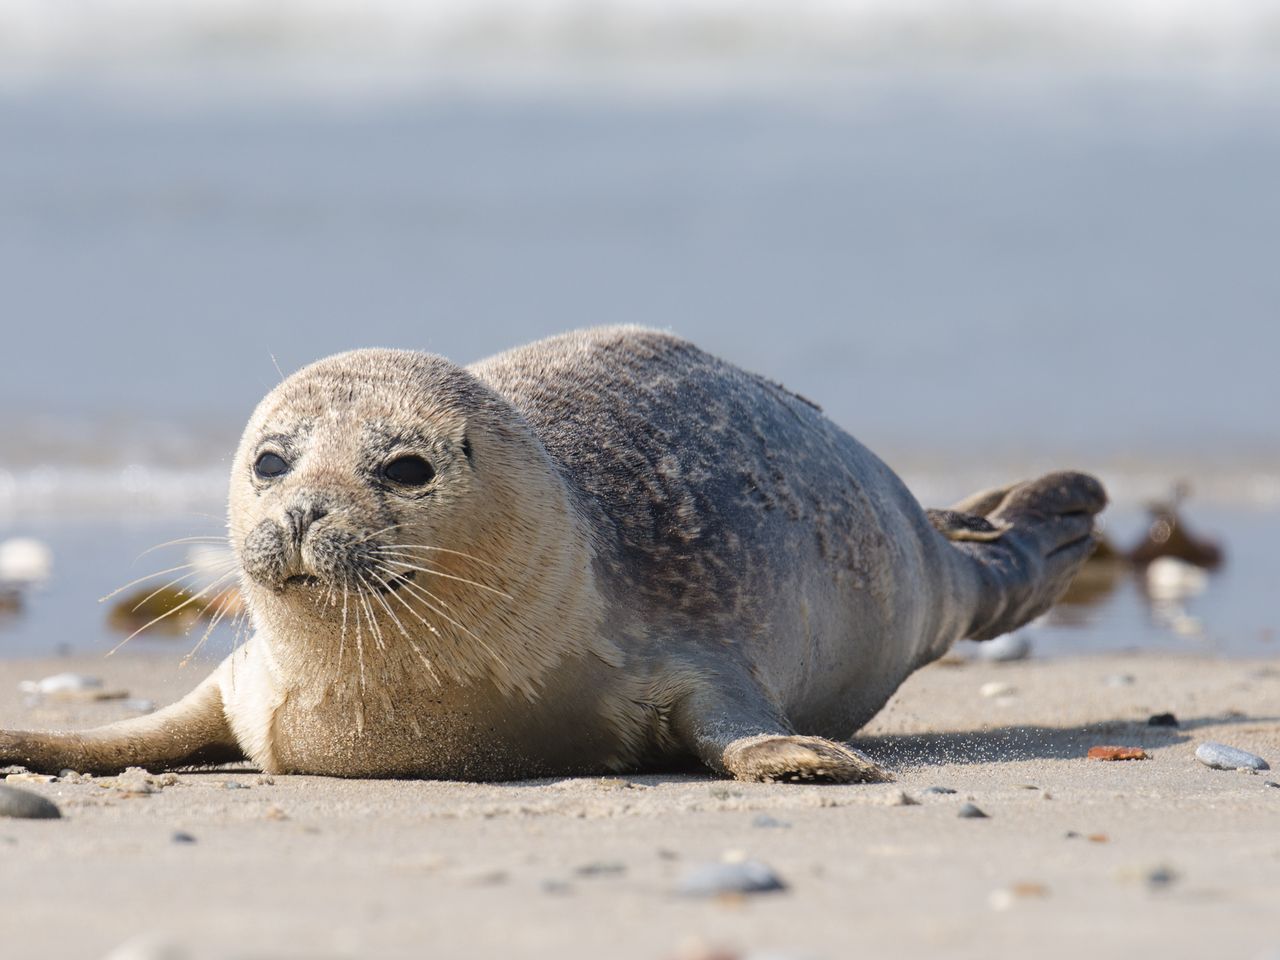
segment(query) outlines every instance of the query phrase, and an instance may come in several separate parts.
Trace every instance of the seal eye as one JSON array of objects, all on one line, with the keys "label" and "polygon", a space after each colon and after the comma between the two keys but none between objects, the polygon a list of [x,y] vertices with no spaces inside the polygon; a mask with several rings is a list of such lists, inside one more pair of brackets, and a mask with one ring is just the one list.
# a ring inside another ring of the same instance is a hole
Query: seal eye
[{"label": "seal eye", "polygon": [[397,484],[407,486],[421,486],[431,481],[435,475],[435,469],[424,459],[415,455],[405,455],[397,458],[386,464],[383,470],[383,475],[389,480]]},{"label": "seal eye", "polygon": [[254,463],[254,472],[260,479],[274,479],[288,472],[289,464],[279,455],[273,452],[263,452]]}]

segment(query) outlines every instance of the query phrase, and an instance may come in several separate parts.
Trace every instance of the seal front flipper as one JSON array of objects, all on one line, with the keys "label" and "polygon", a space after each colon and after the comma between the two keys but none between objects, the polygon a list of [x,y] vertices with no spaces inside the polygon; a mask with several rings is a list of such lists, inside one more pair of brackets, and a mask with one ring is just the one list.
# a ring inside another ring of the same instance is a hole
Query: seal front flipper
[{"label": "seal front flipper", "polygon": [[[1094,518],[1108,503],[1105,491],[1097,479],[1083,473],[1061,472],[1010,487],[973,496],[958,506],[960,513],[978,513],[1000,533],[993,539],[985,540],[947,535],[953,546],[972,561],[970,572],[976,575],[975,611],[966,636],[977,640],[990,639],[1011,631],[1048,610],[1064,591],[1095,547]],[[934,513],[953,513],[957,511],[929,512],[932,523]]]},{"label": "seal front flipper", "polygon": [[743,781],[882,782],[893,777],[864,755],[841,743],[818,737],[796,735],[770,703],[764,692],[745,675],[721,671],[700,674],[672,708],[672,726],[685,747],[710,768]]},{"label": "seal front flipper", "polygon": [[218,680],[221,671],[216,671],[188,695],[172,705],[147,716],[130,719],[81,732],[51,733],[0,731],[0,765],[21,765],[34,772],[56,774],[67,768],[82,773],[117,773],[131,766],[144,767],[153,772],[176,767],[232,762],[245,759],[226,722]]}]

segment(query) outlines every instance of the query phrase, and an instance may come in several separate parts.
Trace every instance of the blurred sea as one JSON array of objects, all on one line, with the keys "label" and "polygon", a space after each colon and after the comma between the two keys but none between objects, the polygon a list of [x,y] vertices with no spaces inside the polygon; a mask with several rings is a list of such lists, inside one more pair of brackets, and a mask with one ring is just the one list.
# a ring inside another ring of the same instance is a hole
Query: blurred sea
[{"label": "blurred sea", "polygon": [[0,626],[0,655],[108,645],[98,596],[145,571],[133,558],[156,541],[219,531],[230,451],[254,403],[286,372],[336,350],[377,345],[433,350],[464,362],[568,327],[632,322],[667,328],[805,394],[902,472],[925,504],[942,505],[975,488],[1063,465],[1098,470],[1118,501],[1109,521],[1118,541],[1137,538],[1145,502],[1188,480],[1190,521],[1225,540],[1229,565],[1191,602],[1205,629],[1194,638],[1169,630],[1128,580],[1080,625],[1037,627],[1038,651],[1148,647],[1269,654],[1280,508],[1279,272],[1274,267],[1280,200],[1280,10],[1268,3],[823,3],[631,2],[370,3],[358,19],[344,3],[109,0],[73,4],[0,0],[0,536],[39,536],[55,549],[55,577]]}]

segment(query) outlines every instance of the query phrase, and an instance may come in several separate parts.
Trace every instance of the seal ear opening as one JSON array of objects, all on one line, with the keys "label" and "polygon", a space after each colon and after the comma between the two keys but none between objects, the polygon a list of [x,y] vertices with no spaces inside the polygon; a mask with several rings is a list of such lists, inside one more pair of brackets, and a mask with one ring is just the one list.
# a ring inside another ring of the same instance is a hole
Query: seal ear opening
[{"label": "seal ear opening", "polygon": [[461,449],[469,464],[474,465],[472,446],[468,436],[464,435],[461,444]]}]

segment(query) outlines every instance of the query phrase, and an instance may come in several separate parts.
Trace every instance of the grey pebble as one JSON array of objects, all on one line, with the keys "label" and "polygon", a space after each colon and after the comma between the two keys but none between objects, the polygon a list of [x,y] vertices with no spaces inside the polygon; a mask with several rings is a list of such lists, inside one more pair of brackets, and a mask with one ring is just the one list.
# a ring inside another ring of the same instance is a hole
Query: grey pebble
[{"label": "grey pebble", "polygon": [[982,660],[993,662],[1011,662],[1025,659],[1030,656],[1032,648],[1031,640],[1023,633],[1008,634],[993,640],[982,642],[977,649],[977,657]]},{"label": "grey pebble", "polygon": [[193,844],[197,842],[195,836],[183,831],[175,831],[171,837],[171,842],[181,844]]},{"label": "grey pebble", "polygon": [[625,863],[618,861],[598,861],[585,864],[576,868],[574,872],[579,876],[588,877],[619,875],[625,873],[627,868]]},{"label": "grey pebble", "polygon": [[0,784],[0,816],[5,817],[32,819],[49,819],[62,817],[58,807],[51,801],[36,793],[2,784]]},{"label": "grey pebble", "polygon": [[752,822],[752,826],[758,828],[789,828],[791,824],[776,818],[767,813],[760,813],[753,818]]},{"label": "grey pebble", "polygon": [[1147,722],[1147,726],[1168,727],[1178,727],[1179,723],[1176,717],[1173,713],[1166,712],[1150,716]]},{"label": "grey pebble", "polygon": [[1280,788],[1280,783],[1273,781],[1265,781],[1264,786],[1272,788]]},{"label": "grey pebble", "polygon": [[246,785],[233,781],[225,781],[223,785],[225,789],[231,790],[244,789],[248,789]]},{"label": "grey pebble", "polygon": [[930,786],[921,791],[923,794],[946,795],[951,795],[957,792],[955,789],[943,786]]},{"label": "grey pebble", "polygon": [[1108,675],[1105,679],[1106,685],[1110,687],[1121,687],[1134,685],[1135,678],[1132,674],[1122,673]]},{"label": "grey pebble", "polygon": [[1197,747],[1195,755],[1199,761],[1214,769],[1231,770],[1239,769],[1264,770],[1270,769],[1269,764],[1259,756],[1237,748],[1206,740]]},{"label": "grey pebble", "polygon": [[961,818],[986,818],[989,816],[980,808],[972,803],[965,803],[958,810],[957,816]]},{"label": "grey pebble", "polygon": [[1178,878],[1177,872],[1168,867],[1164,866],[1160,866],[1152,869],[1147,872],[1145,878],[1147,886],[1153,889],[1161,889],[1171,886]]},{"label": "grey pebble", "polygon": [[706,863],[697,865],[687,872],[677,887],[678,895],[686,897],[712,897],[729,894],[751,894],[786,890],[786,885],[770,866],[758,860],[747,860],[737,863]]}]

